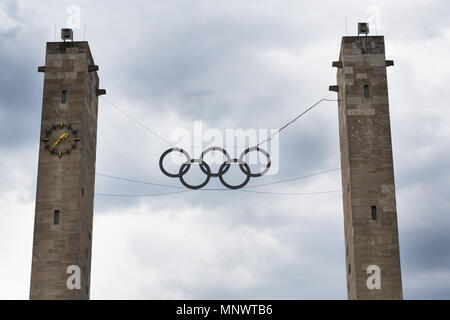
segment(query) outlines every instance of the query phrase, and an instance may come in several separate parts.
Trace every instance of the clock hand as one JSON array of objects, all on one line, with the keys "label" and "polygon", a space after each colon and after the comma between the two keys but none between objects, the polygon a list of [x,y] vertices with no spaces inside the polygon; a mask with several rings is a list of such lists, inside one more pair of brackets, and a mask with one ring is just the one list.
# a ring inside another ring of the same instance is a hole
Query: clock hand
[{"label": "clock hand", "polygon": [[66,132],[67,133],[62,134],[54,144],[53,143],[52,149],[54,149],[57,145],[68,137],[68,133]]},{"label": "clock hand", "polygon": [[61,139],[62,138],[58,138],[58,140],[52,145],[52,149],[54,149],[60,141]]},{"label": "clock hand", "polygon": [[67,132],[62,135],[62,139],[61,142],[65,140],[69,135],[69,133]]}]

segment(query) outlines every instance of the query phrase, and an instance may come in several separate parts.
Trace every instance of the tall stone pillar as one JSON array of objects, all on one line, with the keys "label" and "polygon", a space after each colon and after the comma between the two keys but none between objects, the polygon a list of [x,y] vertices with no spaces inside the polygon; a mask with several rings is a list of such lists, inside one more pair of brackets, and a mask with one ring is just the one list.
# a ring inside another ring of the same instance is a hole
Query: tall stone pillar
[{"label": "tall stone pillar", "polygon": [[37,68],[39,72],[44,72],[43,100],[35,214],[30,299],[89,299],[93,216],[96,151],[98,95],[106,92],[99,89],[98,67],[94,63],[88,43],[84,42],[47,42],[45,66]]},{"label": "tall stone pillar", "polygon": [[385,58],[385,45],[383,36],[350,36],[342,38],[339,61],[332,62],[337,69],[337,86],[331,86],[329,90],[338,91],[339,101],[339,122],[342,180],[346,253],[348,299],[402,299],[402,289],[398,231],[390,123],[386,67],[394,64]]}]

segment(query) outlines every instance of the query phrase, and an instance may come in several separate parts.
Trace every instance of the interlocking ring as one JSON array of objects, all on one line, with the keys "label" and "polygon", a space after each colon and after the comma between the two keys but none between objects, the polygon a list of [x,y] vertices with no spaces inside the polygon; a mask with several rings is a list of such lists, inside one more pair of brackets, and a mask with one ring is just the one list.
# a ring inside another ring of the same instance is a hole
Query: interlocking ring
[{"label": "interlocking ring", "polygon": [[[251,175],[242,170],[241,166],[245,167],[248,173],[249,171],[250,173],[250,168],[246,162],[235,158],[230,161],[230,162],[226,161],[222,164],[219,170],[219,178],[222,184],[226,187],[230,189],[239,189],[245,186],[250,180]],[[239,166],[246,176],[246,178],[244,182],[238,185],[231,185],[226,182],[223,177],[223,173],[222,172],[226,166],[230,167],[231,163],[235,162],[239,163]]]},{"label": "interlocking ring", "polygon": [[[187,172],[190,168],[190,163],[191,159],[188,153],[182,149],[174,147],[167,150],[162,154],[159,161],[159,165],[162,172],[167,176],[174,178],[178,178],[187,173]],[[184,171],[179,171],[179,173],[178,174],[174,174],[170,173],[164,169],[163,163],[164,159],[169,153],[174,152],[174,151],[182,153],[186,158],[188,160],[184,163],[188,163]]]},{"label": "interlocking ring", "polygon": [[249,171],[245,171],[247,168],[240,163],[239,165],[241,170],[246,174],[252,177],[259,177],[265,174],[270,168],[271,164],[271,160],[269,154],[264,150],[256,146],[254,147],[248,148],[242,152],[239,158],[239,161],[245,163],[244,159],[245,155],[252,151],[258,151],[265,155],[267,161],[265,169],[263,170],[259,173],[251,173],[250,169],[247,170]]},{"label": "interlocking ring", "polygon": [[[212,175],[211,172],[210,168],[208,164],[202,160],[198,159],[191,159],[188,164],[187,162],[183,163],[179,170],[179,177],[180,181],[185,187],[196,190],[201,188],[205,186],[209,181]],[[203,167],[206,168],[206,173],[205,171],[206,179],[201,184],[197,185],[190,185],[184,180],[183,175],[188,171],[191,165],[191,163],[199,163],[201,169],[204,170]],[[189,168],[185,170],[185,167]]]},{"label": "interlocking ring", "polygon": [[[249,182],[251,177],[259,177],[267,173],[271,165],[270,155],[264,150],[256,146],[254,147],[248,148],[242,152],[239,158],[232,159],[225,149],[218,147],[210,147],[203,151],[199,159],[191,159],[187,152],[179,148],[171,148],[165,151],[160,157],[159,164],[162,173],[172,178],[179,178],[181,183],[187,188],[192,189],[200,189],[207,185],[211,177],[219,177],[220,182],[226,187],[230,189],[239,189],[244,187]],[[260,173],[252,173],[249,165],[244,161],[244,157],[250,152],[257,151],[265,155],[267,161],[266,166]],[[163,162],[165,157],[172,152],[180,152],[186,157],[186,161],[181,166],[178,173],[170,173],[164,169]],[[226,182],[223,176],[230,168],[232,163],[238,163],[240,169],[246,176],[245,180],[240,184],[236,185],[232,185]],[[201,170],[206,176],[205,180],[201,183],[197,185],[191,185],[186,182],[183,177],[189,170],[192,163],[198,163]],[[221,165],[217,173],[212,173],[209,165],[204,160],[205,155],[212,151],[220,151],[225,155],[226,159]]]},{"label": "interlocking ring", "polygon": [[[205,150],[202,153],[200,157],[200,159],[202,162],[204,157],[208,152],[213,151],[220,151],[225,155],[227,159],[226,162],[230,162],[231,160],[231,158],[225,149],[218,147],[210,147]],[[218,173],[210,173],[211,177],[219,177],[219,174],[223,174],[227,172],[229,170],[230,166],[228,163],[222,172],[220,169]],[[203,166],[204,165],[200,164],[200,167],[203,173],[208,174],[203,168]]]}]

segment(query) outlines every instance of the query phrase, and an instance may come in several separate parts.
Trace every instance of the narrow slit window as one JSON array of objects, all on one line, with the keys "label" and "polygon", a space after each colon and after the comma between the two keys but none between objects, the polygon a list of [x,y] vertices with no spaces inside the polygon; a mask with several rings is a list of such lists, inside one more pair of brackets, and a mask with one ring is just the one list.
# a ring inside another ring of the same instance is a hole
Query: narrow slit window
[{"label": "narrow slit window", "polygon": [[62,90],[61,95],[61,103],[66,103],[67,99],[67,92],[66,90]]},{"label": "narrow slit window", "polygon": [[377,220],[377,213],[376,206],[371,206],[371,214],[372,220]]},{"label": "narrow slit window", "polygon": [[364,96],[365,98],[369,98],[369,87],[368,85],[364,85]]},{"label": "narrow slit window", "polygon": [[55,210],[54,213],[54,223],[55,225],[59,224],[59,212],[60,214],[59,210]]},{"label": "narrow slit window", "polygon": [[351,264],[349,264],[348,267],[348,273],[351,274]]}]

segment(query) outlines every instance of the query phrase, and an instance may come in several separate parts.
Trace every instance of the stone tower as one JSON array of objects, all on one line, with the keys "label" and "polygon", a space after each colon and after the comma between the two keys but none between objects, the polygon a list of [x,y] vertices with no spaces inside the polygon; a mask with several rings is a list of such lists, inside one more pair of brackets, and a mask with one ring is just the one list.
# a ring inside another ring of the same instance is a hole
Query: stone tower
[{"label": "stone tower", "polygon": [[385,59],[384,36],[365,36],[342,37],[339,61],[333,62],[333,66],[337,68],[337,86],[331,86],[330,90],[338,92],[340,144],[346,253],[348,299],[402,299],[402,288],[395,191],[386,69],[387,66],[393,65],[393,61]]},{"label": "stone tower", "polygon": [[94,190],[96,152],[98,96],[106,91],[98,89],[99,79],[97,74],[98,66],[95,65],[87,42],[73,42],[47,42],[45,67],[39,67],[37,71],[44,72],[43,100],[35,214],[30,299],[89,299]]}]

